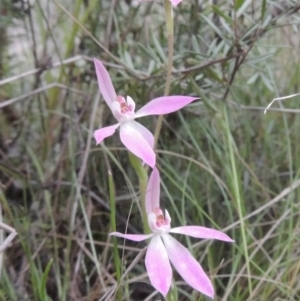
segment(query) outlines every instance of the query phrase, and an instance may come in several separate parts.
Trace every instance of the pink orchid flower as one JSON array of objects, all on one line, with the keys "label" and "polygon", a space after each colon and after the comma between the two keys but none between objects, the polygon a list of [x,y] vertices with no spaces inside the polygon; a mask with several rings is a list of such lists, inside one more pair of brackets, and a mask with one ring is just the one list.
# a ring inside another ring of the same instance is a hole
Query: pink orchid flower
[{"label": "pink orchid flower", "polygon": [[[175,6],[176,6],[183,0],[170,0],[171,3]],[[145,2],[152,1],[154,0],[138,0],[141,2]]]},{"label": "pink orchid flower", "polygon": [[103,64],[99,60],[94,59],[97,77],[100,90],[105,101],[111,110],[118,123],[110,126],[104,127],[95,131],[94,136],[97,144],[115,133],[116,129],[120,127],[120,138],[122,142],[127,148],[130,151],[151,167],[155,167],[156,157],[153,149],[154,145],[154,138],[151,132],[142,125],[134,120],[137,118],[150,115],[162,115],[177,111],[198,98],[183,96],[171,96],[155,98],[148,103],[136,112],[135,111],[135,103],[131,97],[127,96],[126,101],[123,96],[117,96],[110,77]]},{"label": "pink orchid flower", "polygon": [[200,265],[186,248],[168,233],[182,234],[197,238],[208,239],[215,239],[230,242],[234,242],[231,238],[222,232],[209,228],[197,226],[184,226],[171,228],[171,219],[167,210],[165,210],[165,217],[159,206],[160,190],[160,176],[158,170],[154,168],[148,183],[146,197],[146,209],[148,216],[148,223],[152,233],[147,235],[125,234],[114,232],[108,234],[135,241],[140,241],[151,238],[150,242],[147,249],[145,261],[146,269],[151,283],[151,285],[166,297],[170,287],[172,278],[172,269],[170,264],[170,260],[177,271],[186,282],[196,290],[212,298],[214,297],[214,290],[210,280]]}]

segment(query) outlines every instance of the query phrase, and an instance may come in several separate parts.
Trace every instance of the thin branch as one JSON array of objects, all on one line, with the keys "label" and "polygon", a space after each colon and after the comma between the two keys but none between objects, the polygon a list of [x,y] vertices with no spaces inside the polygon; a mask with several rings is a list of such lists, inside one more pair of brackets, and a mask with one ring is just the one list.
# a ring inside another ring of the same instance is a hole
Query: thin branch
[{"label": "thin branch", "polygon": [[300,93],[296,93],[298,94],[294,94],[286,96],[275,98],[270,102],[272,103],[268,103],[270,104],[265,108],[264,113],[265,115],[267,111],[267,110],[271,107],[274,102],[279,100],[283,100],[295,97],[296,96],[300,95]]},{"label": "thin branch", "polygon": [[30,92],[14,98],[8,100],[0,103],[0,109],[10,105],[14,103],[40,93],[42,92],[50,89],[56,87],[70,91],[74,93],[76,93],[85,97],[89,94],[83,92],[79,90],[74,88],[70,88],[62,84],[57,83],[53,83],[48,85],[37,89]]}]

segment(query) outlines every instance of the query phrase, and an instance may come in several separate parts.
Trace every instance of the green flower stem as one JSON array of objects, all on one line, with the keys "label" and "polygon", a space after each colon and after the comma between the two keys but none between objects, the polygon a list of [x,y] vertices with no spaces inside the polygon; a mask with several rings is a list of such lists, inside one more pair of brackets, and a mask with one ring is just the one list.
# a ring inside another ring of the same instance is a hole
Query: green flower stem
[{"label": "green flower stem", "polygon": [[[141,204],[142,218],[144,230],[145,234],[151,233],[148,223],[148,217],[146,212],[145,203],[145,198],[148,180],[148,175],[147,173],[148,167],[142,165],[140,159],[135,156],[131,153],[129,155],[130,161],[139,179],[139,185],[141,197]],[[172,72],[173,56],[173,23],[172,6],[170,0],[164,0],[164,5],[165,11],[167,32],[168,38],[168,53],[167,72],[167,76],[165,90],[164,95],[166,96],[169,94],[171,81]],[[162,126],[163,116],[161,114],[158,118],[157,124],[154,136],[154,147],[155,149],[160,132]]]},{"label": "green flower stem", "polygon": [[[173,58],[173,42],[174,38],[173,29],[174,25],[173,22],[172,3],[168,0],[164,0],[165,15],[166,19],[166,24],[168,40],[168,54],[167,69],[167,73],[165,90],[164,95],[166,96],[169,94],[170,90],[172,72]],[[159,115],[154,136],[154,149],[155,147],[161,130],[163,119],[163,115]]]},{"label": "green flower stem", "polygon": [[178,301],[178,293],[176,287],[174,283],[174,280],[172,280],[171,286],[169,291],[165,299],[167,300],[165,301]]},{"label": "green flower stem", "polygon": [[[174,38],[173,27],[174,29],[173,18],[172,5],[170,1],[171,0],[164,0],[165,15],[168,41],[168,53],[167,70],[166,83],[165,87],[164,96],[169,96],[171,82],[173,62],[173,48]],[[176,287],[172,280],[172,284],[168,293],[166,297],[166,301],[176,301],[178,300],[178,296]],[[159,115],[154,136],[154,148],[156,146],[161,129],[163,120],[163,115]]]},{"label": "green flower stem", "polygon": [[145,198],[146,194],[148,180],[147,167],[142,165],[141,160],[137,157],[131,153],[129,151],[129,158],[132,165],[138,177],[139,181],[139,186],[141,202],[142,219],[144,231],[144,234],[148,234],[152,232],[151,231],[148,224],[148,218],[146,210],[145,202]]}]

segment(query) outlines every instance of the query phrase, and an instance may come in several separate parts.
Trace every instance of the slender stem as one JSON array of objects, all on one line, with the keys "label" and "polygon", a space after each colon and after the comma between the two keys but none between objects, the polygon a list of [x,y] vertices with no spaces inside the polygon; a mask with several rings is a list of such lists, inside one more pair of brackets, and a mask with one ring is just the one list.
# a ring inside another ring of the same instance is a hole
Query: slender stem
[{"label": "slender stem", "polygon": [[[166,19],[166,23],[168,42],[168,51],[167,70],[166,83],[165,87],[164,96],[168,96],[170,91],[171,79],[172,75],[173,57],[173,50],[174,36],[173,29],[174,27],[173,20],[172,5],[170,1],[171,0],[164,0],[165,15]],[[162,125],[163,119],[163,115],[159,115],[154,136],[154,148],[155,148],[159,137]],[[178,296],[176,287],[172,284],[168,293],[166,297],[166,301],[176,301],[178,300]]]},{"label": "slender stem", "polygon": [[[173,22],[172,5],[169,0],[164,0],[164,3],[166,22],[168,41],[168,49],[167,70],[167,74],[165,90],[164,95],[167,96],[170,90],[172,72],[173,58]],[[146,234],[151,232],[148,225],[148,219],[145,207],[145,196],[147,187],[148,177],[147,173],[148,167],[143,167],[139,159],[130,153],[129,152],[129,156],[131,163],[135,170],[139,179],[140,187],[141,199],[142,221],[143,219],[144,233]],[[155,149],[162,125],[163,115],[159,115],[154,136],[154,149]]]},{"label": "slender stem", "polygon": [[168,51],[167,72],[167,77],[164,95],[166,96],[169,94],[171,81],[172,72],[173,58],[173,41],[174,37],[173,28],[174,27],[173,20],[172,6],[170,1],[169,0],[165,0],[164,3],[165,10],[166,22],[168,41]]},{"label": "slender stem", "polygon": [[[147,173],[148,167],[143,167],[139,159],[134,156],[133,154],[129,153],[129,156],[131,163],[135,170],[139,179],[141,199],[141,204],[142,218],[145,235],[146,234],[151,232],[148,223],[148,219],[146,210],[145,205],[145,198],[148,180],[148,176]],[[167,76],[165,90],[164,95],[166,96],[169,94],[171,81],[172,72],[173,56],[173,23],[172,6],[170,0],[164,0],[164,5],[165,11],[167,32],[168,38],[168,51],[167,72]],[[156,128],[154,136],[154,149],[155,149],[162,125],[163,115],[160,115],[158,119]]]},{"label": "slender stem", "polygon": [[[168,39],[168,54],[167,69],[167,73],[165,89],[164,94],[166,96],[169,94],[170,90],[172,72],[173,58],[173,42],[174,38],[173,29],[173,20],[172,5],[170,1],[168,0],[164,0],[165,15],[166,19],[166,23]],[[154,136],[154,147],[155,149],[162,125],[163,119],[163,115],[159,115]]]},{"label": "slender stem", "polygon": [[172,280],[171,286],[169,291],[165,299],[167,300],[165,301],[178,301],[178,293],[176,287],[174,283],[174,280]]},{"label": "slender stem", "polygon": [[134,155],[132,153],[128,152],[130,161],[138,177],[139,181],[139,186],[141,202],[141,213],[144,231],[145,234],[149,234],[151,231],[148,224],[148,216],[146,210],[145,198],[146,194],[148,180],[147,167],[144,167],[141,162],[139,158],[138,158]]}]

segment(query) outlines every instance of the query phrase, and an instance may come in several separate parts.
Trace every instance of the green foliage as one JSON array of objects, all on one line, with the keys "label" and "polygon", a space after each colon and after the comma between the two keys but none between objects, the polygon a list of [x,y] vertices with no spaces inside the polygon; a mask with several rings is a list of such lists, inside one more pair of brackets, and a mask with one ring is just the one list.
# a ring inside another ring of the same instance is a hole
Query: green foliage
[{"label": "green foliage", "polygon": [[[138,3],[132,0],[50,1],[36,0],[31,7],[5,1],[1,5],[0,35],[5,37],[5,46],[0,44],[0,179],[5,201],[2,207],[5,222],[16,228],[18,236],[4,254],[0,292],[0,300],[111,300],[119,292],[124,300],[145,300],[153,291],[144,272],[143,244],[118,240],[119,255],[108,235],[115,215],[117,230],[138,233],[144,231],[139,211],[138,181],[117,135],[106,140],[104,146],[96,146],[91,136],[95,128],[113,123],[113,118],[99,95],[92,59],[96,57],[106,63],[118,94],[129,95],[140,105],[164,93],[167,57],[167,39],[162,2]],[[299,92],[299,5],[297,1],[214,1],[183,1],[174,10],[174,58],[170,94],[196,95],[202,98],[180,112],[165,117],[157,148],[158,164],[162,178],[162,206],[170,212],[173,227],[183,224],[203,225],[223,229],[236,240],[235,245],[184,238],[184,242],[210,275],[216,289],[216,300],[300,300],[299,277],[299,184],[300,149],[299,136],[299,96],[276,104],[263,116],[263,110],[273,98]],[[182,282],[175,274],[179,300],[205,300]],[[141,121],[153,132],[155,127],[154,119],[149,117]],[[116,211],[111,214],[110,203],[116,201]],[[108,168],[113,176],[108,178]],[[118,261],[121,256],[122,269]]]}]

